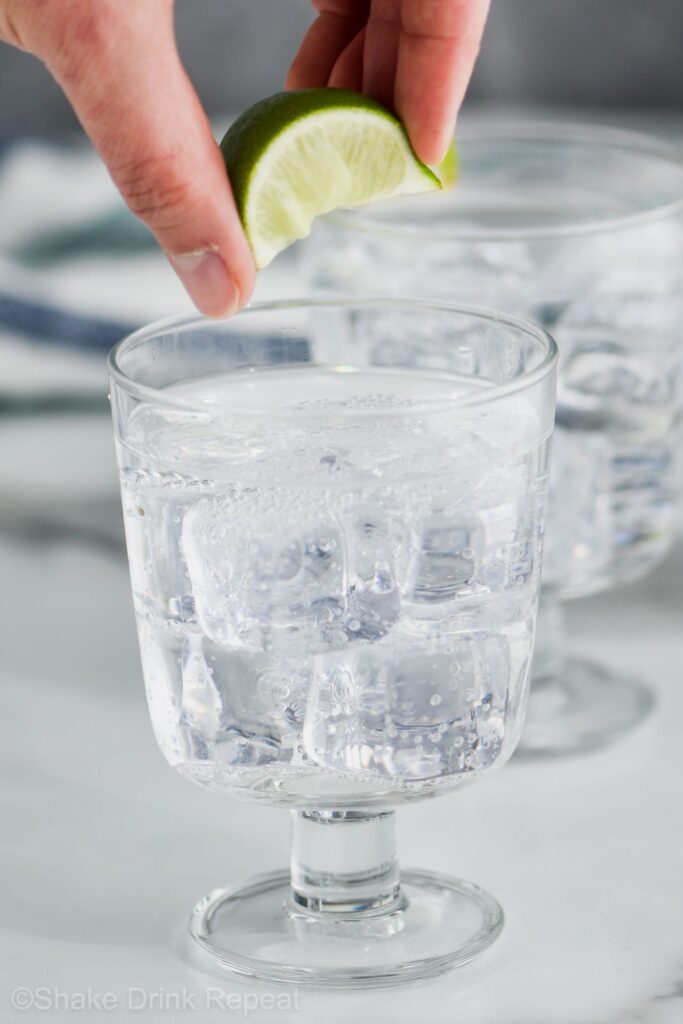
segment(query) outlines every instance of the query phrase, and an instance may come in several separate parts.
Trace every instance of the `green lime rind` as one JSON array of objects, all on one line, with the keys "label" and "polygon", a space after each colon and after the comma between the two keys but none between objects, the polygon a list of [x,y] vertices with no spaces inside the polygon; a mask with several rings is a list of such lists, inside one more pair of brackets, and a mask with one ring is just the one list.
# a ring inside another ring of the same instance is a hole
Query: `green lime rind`
[{"label": "green lime rind", "polygon": [[[326,113],[334,115],[348,111],[350,120],[355,115],[361,115],[366,119],[375,117],[386,123],[401,141],[412,169],[413,178],[424,179],[424,191],[442,189],[441,177],[420,161],[414,152],[404,127],[398,119],[379,103],[353,91],[327,88],[317,88],[278,93],[253,105],[232,124],[221,142],[221,150],[240,216],[248,238],[256,254],[261,240],[253,233],[259,229],[253,222],[252,188],[259,175],[260,166],[268,167],[269,153],[281,137],[304,128],[308,118],[324,119]],[[297,180],[295,201],[306,203],[306,176],[304,171],[303,180]],[[292,240],[282,237],[282,248]],[[265,257],[266,262],[257,261],[257,265],[265,265],[270,257]]]},{"label": "green lime rind", "polygon": [[[328,88],[313,88],[277,93],[252,105],[236,119],[227,131],[220,144],[225,165],[240,212],[244,209],[249,182],[254,166],[277,137],[288,130],[292,120],[329,109],[347,108],[374,112],[392,123],[403,133],[412,151],[405,128],[400,121],[378,102],[351,90]],[[439,176],[423,164],[426,176],[431,176],[437,184],[441,184]],[[416,155],[416,162],[421,163]]]}]

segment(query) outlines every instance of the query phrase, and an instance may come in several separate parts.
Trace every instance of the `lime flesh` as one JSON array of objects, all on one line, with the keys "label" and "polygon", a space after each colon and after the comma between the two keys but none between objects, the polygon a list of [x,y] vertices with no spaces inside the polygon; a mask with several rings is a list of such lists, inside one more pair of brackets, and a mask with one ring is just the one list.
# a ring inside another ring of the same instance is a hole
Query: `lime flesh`
[{"label": "lime flesh", "polygon": [[379,104],[353,91],[323,88],[279,93],[252,106],[233,123],[220,145],[244,229],[259,269],[267,266],[276,255],[294,241],[309,235],[314,218],[337,208],[354,208],[382,199],[442,189],[440,177],[416,157],[402,123]]}]

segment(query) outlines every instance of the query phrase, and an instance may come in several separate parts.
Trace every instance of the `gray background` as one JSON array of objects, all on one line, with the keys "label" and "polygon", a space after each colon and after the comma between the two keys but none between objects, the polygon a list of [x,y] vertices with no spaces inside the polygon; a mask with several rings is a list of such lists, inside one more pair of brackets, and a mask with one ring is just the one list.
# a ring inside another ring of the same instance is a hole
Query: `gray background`
[{"label": "gray background", "polygon": [[[683,0],[493,0],[491,15],[469,100],[499,105],[528,102],[590,108],[653,108],[683,110]],[[286,69],[313,14],[308,0],[177,0],[177,28],[181,55],[210,113],[241,109],[257,99],[281,88]],[[0,44],[0,132],[33,131],[49,133],[75,127],[74,117],[44,68],[33,58]]]}]

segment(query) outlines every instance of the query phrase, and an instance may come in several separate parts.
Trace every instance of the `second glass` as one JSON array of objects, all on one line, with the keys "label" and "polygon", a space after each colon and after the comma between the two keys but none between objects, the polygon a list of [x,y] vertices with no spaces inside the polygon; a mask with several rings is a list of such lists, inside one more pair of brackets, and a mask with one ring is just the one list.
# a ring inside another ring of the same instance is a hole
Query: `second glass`
[{"label": "second glass", "polygon": [[529,713],[521,746],[529,753],[570,753],[601,746],[642,720],[652,703],[648,689],[637,680],[622,677],[597,664],[567,655],[561,602],[638,578],[664,558],[674,535],[680,475],[675,462],[680,443],[683,340],[683,168],[665,147],[652,140],[617,131],[528,122],[507,124],[482,121],[459,134],[460,176],[453,192],[389,203],[354,213],[332,215],[319,223],[302,253],[306,277],[315,292],[386,293],[479,302],[535,319],[554,333],[560,352],[557,414],[539,632]]}]

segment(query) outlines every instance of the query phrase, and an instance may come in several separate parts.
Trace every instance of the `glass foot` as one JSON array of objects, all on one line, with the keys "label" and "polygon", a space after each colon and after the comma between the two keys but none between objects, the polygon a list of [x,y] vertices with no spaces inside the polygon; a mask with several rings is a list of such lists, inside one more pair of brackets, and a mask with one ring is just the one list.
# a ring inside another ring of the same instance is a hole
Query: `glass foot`
[{"label": "glass foot", "polygon": [[190,920],[190,935],[214,963],[245,976],[311,987],[356,988],[385,986],[433,976],[474,959],[498,937],[504,921],[502,909],[494,898],[470,883],[427,871],[406,871],[401,874],[400,894],[394,907],[372,913],[342,914],[304,910],[293,901],[289,871],[259,876],[243,887],[216,890],[197,904]]},{"label": "glass foot", "polygon": [[517,749],[517,756],[563,756],[601,749],[636,726],[647,717],[654,705],[654,698],[650,690],[637,679],[616,674],[592,662],[569,658],[557,673],[532,680],[527,716],[521,740]]}]

